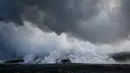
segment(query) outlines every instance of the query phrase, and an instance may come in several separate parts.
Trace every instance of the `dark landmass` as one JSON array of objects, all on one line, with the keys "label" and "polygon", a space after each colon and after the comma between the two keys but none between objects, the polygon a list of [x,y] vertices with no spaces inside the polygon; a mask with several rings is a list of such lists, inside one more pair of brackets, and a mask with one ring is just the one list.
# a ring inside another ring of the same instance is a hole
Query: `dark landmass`
[{"label": "dark landmass", "polygon": [[68,64],[0,64],[0,73],[129,73],[130,69],[130,65],[124,64],[81,64],[72,63]]},{"label": "dark landmass", "polygon": [[128,52],[119,52],[110,54],[109,57],[110,57],[119,62],[124,62],[130,60],[130,52],[126,51]]},{"label": "dark landmass", "polygon": [[22,58],[15,58],[17,59],[13,59],[5,61],[4,63],[17,63],[24,62],[24,59]]}]

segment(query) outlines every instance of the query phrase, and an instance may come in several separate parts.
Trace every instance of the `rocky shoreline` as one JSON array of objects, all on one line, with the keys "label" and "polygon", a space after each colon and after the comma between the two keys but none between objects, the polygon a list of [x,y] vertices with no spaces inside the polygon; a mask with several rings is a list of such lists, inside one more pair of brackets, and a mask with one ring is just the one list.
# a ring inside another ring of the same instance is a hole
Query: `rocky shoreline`
[{"label": "rocky shoreline", "polygon": [[3,73],[3,72],[6,73],[129,73],[130,69],[130,65],[128,64],[83,64],[72,63],[68,64],[0,64],[0,73],[2,72]]}]

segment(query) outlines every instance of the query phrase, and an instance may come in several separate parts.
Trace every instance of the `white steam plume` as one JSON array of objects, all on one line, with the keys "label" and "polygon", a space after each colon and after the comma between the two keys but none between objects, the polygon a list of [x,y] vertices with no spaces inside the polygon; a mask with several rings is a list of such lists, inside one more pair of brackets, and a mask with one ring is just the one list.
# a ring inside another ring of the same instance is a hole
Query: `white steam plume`
[{"label": "white steam plume", "polygon": [[[66,37],[68,36],[64,33],[59,36],[53,32],[49,33],[43,32],[35,26],[32,26],[34,25],[28,22],[25,22],[25,25],[22,27],[15,27],[13,23],[4,23],[0,22],[1,26],[3,26],[1,29],[1,32],[4,32],[4,34],[6,37],[0,39],[0,40],[4,39],[3,40],[9,39],[7,41],[1,42],[3,43],[7,46],[5,47],[2,46],[2,47],[7,50],[2,50],[1,48],[0,52],[5,51],[2,53],[0,53],[0,59],[2,59],[2,55],[3,57],[8,59],[13,57],[13,54],[17,56],[15,57],[22,57],[26,56],[25,59],[25,63],[35,63],[35,55],[43,59],[38,63],[55,63],[55,60],[58,59],[62,58],[66,58],[66,57],[71,59],[73,61],[71,62],[80,63],[104,63],[112,61],[115,61],[111,59],[106,55],[101,53],[96,52],[95,50],[99,48],[95,45],[91,43],[86,41],[86,42],[78,40],[78,39]],[[5,29],[2,30],[2,28],[3,28]],[[6,57],[9,56],[11,57]],[[1,36],[3,36],[2,34]]]}]

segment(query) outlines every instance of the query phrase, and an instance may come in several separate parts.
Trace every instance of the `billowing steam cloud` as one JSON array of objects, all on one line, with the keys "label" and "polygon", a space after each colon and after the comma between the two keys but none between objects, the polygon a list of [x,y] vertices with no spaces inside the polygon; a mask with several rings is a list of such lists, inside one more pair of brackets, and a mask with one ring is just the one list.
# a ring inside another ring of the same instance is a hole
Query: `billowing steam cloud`
[{"label": "billowing steam cloud", "polygon": [[[32,26],[32,24],[28,22],[25,22],[23,27],[18,27],[17,29],[15,25],[14,27],[14,23],[11,23],[7,24],[2,22],[0,23],[2,27],[0,28],[1,30],[0,36],[1,34],[0,43],[0,59],[3,60],[7,60],[11,58],[22,57],[26,56],[25,57],[25,62],[23,63],[34,63],[38,61],[40,61],[37,63],[55,63],[57,59],[68,58],[69,58],[73,61],[71,62],[80,63],[106,63],[110,62],[113,63],[114,61],[114,60],[109,58],[107,55],[98,53],[95,50],[99,48],[95,45],[89,42],[80,41],[74,38],[70,38],[64,33],[59,36],[57,35],[53,32],[49,33],[43,32],[39,29],[36,27]],[[39,57],[41,58],[38,58]]]},{"label": "billowing steam cloud", "polygon": [[[40,61],[42,62],[40,63],[45,63],[49,62],[50,63],[54,62],[55,59],[63,57],[68,57],[74,61],[75,62],[80,62],[84,63],[88,62],[92,62],[96,60],[96,62],[103,62],[110,61],[112,60],[107,57],[109,56],[98,54],[96,50],[99,49],[104,49],[104,46],[99,45],[95,45],[91,43],[87,42],[80,41],[77,39],[75,39],[75,37],[85,41],[98,42],[109,42],[119,40],[124,37],[127,37],[129,32],[129,0],[0,0],[0,20],[5,22],[0,22],[0,59],[6,59],[18,57],[24,57],[25,55],[32,54],[30,59],[30,55],[25,57],[26,61],[24,62],[28,62],[28,59],[32,61],[36,55],[40,57],[46,57]],[[17,27],[14,25],[23,25],[21,26],[17,26]],[[67,38],[69,37],[68,36],[74,36],[72,37]],[[111,48],[109,44],[109,49]]]}]

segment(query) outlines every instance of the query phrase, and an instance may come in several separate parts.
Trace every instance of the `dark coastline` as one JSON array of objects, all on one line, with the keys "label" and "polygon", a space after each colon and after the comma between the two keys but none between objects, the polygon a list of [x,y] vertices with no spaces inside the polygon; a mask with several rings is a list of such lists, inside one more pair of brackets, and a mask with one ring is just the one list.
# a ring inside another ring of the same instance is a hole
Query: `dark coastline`
[{"label": "dark coastline", "polygon": [[74,63],[70,64],[0,64],[0,73],[129,73],[130,71],[130,65],[128,64],[77,64]]}]

